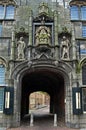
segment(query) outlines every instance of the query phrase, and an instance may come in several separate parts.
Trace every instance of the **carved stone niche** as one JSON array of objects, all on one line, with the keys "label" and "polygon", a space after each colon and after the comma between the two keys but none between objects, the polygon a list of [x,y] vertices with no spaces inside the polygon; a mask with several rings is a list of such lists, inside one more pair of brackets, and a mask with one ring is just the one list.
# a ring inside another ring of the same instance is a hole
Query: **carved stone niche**
[{"label": "carved stone niche", "polygon": [[66,27],[63,28],[61,33],[59,33],[59,38],[60,52],[60,58],[63,60],[70,60],[70,53],[71,39],[71,33],[69,32],[68,31]]},{"label": "carved stone niche", "polygon": [[15,35],[16,41],[16,49],[15,56],[17,60],[22,60],[26,59],[27,53],[28,40],[29,38],[28,39],[29,35],[28,37],[28,31],[27,33],[24,27],[21,27],[17,30],[16,31]]}]

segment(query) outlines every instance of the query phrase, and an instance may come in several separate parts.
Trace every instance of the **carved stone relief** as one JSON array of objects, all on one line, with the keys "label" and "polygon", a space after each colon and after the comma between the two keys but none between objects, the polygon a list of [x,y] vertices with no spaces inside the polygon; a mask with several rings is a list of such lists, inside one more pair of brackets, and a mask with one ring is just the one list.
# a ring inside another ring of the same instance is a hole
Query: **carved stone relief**
[{"label": "carved stone relief", "polygon": [[35,36],[36,42],[35,40],[36,44],[36,45],[41,44],[50,44],[50,40],[51,36],[50,32],[50,28],[45,26],[41,26],[39,27],[38,27],[36,31]]}]

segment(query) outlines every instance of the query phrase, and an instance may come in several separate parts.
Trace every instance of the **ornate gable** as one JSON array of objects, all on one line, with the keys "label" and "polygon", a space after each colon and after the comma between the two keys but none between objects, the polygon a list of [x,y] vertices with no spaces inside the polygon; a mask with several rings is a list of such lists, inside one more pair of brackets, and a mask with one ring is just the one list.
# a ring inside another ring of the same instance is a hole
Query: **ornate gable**
[{"label": "ornate gable", "polygon": [[3,5],[9,5],[10,4],[16,6],[17,4],[15,0],[0,0],[0,4]]}]

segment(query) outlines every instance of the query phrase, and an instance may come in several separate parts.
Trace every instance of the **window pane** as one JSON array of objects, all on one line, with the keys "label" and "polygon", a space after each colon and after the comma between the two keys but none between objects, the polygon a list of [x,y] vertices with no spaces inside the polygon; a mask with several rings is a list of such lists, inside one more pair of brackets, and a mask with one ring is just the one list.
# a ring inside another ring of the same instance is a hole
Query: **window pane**
[{"label": "window pane", "polygon": [[77,6],[74,6],[70,7],[71,19],[72,20],[79,20],[79,16],[78,7]]},{"label": "window pane", "polygon": [[85,64],[82,68],[82,84],[85,85],[86,85],[86,66]]},{"label": "window pane", "polygon": [[0,37],[2,34],[2,25],[0,23]]},{"label": "window pane", "polygon": [[10,5],[11,6],[7,6],[6,9],[6,19],[14,19],[14,6]]},{"label": "window pane", "polygon": [[4,19],[4,6],[0,5],[0,19]]},{"label": "window pane", "polygon": [[0,88],[0,111],[3,111],[4,99],[4,88]]},{"label": "window pane", "polygon": [[0,65],[0,86],[5,85],[5,67],[2,65]]},{"label": "window pane", "polygon": [[86,111],[86,88],[83,88],[83,111]]},{"label": "window pane", "polygon": [[82,20],[86,20],[86,6],[82,6],[84,7],[81,7],[81,12]]},{"label": "window pane", "polygon": [[86,43],[84,41],[80,43],[80,54],[85,54],[86,56]]},{"label": "window pane", "polygon": [[86,25],[85,25],[83,26],[82,27],[82,37],[86,37]]}]

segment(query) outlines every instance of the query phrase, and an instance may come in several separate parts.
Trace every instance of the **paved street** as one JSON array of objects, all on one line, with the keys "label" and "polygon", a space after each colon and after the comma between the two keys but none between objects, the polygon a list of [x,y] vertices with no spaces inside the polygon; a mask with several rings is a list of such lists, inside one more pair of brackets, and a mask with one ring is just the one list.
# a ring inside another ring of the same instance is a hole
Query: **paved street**
[{"label": "paved street", "polygon": [[[76,130],[76,129],[71,129],[66,127],[64,123],[64,119],[58,119],[58,123],[56,127],[54,127],[54,116],[51,114],[49,114],[49,110],[47,106],[46,108],[44,108],[33,111],[34,119],[33,123],[34,121],[34,126],[30,126],[30,116],[27,115],[24,119],[22,123],[21,127],[17,128],[10,128],[6,130]],[[80,130],[78,128],[77,130]]]}]

